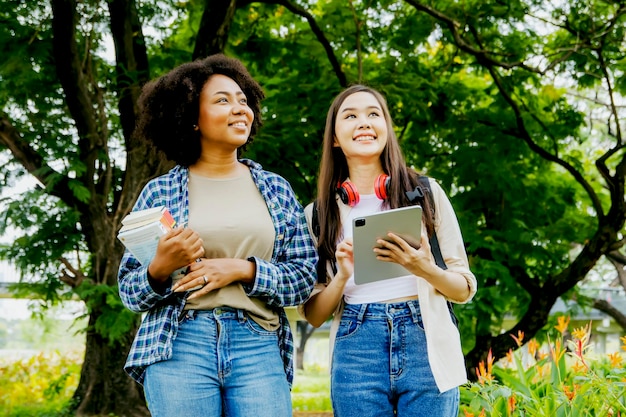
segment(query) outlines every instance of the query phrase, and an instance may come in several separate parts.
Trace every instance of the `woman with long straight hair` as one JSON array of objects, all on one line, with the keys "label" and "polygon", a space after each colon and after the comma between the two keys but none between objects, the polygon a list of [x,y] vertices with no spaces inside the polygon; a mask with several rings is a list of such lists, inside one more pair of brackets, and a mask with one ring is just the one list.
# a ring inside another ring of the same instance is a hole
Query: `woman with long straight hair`
[{"label": "woman with long straight hair", "polygon": [[[394,131],[386,100],[378,91],[363,85],[356,85],[346,89],[335,98],[327,114],[316,201],[305,208],[309,225],[317,241],[320,262],[326,262],[318,271],[318,284],[311,297],[299,310],[313,326],[319,326],[332,316],[331,337],[331,394],[334,413],[338,417],[403,417],[428,416],[457,417],[459,408],[459,386],[467,381],[459,334],[449,302],[468,303],[476,293],[476,280],[470,269],[456,215],[444,191],[433,179],[426,179],[428,186],[420,186],[422,179],[417,172],[407,166]],[[352,220],[361,216],[415,204],[414,193],[424,196],[419,202],[423,208],[422,233],[418,245],[392,233],[371,245],[379,260],[399,264],[407,271],[404,276],[362,284],[355,284],[352,232]],[[445,265],[438,265],[431,251],[430,240],[436,236]]]}]

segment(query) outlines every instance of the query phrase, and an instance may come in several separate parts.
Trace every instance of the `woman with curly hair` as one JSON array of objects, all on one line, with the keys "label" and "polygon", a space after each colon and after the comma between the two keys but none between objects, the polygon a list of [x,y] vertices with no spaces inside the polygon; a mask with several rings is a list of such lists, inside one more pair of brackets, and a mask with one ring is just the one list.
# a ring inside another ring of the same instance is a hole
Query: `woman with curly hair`
[{"label": "woman with curly hair", "polygon": [[[126,371],[144,387],[148,407],[153,417],[168,416],[208,417],[233,416],[277,417],[292,415],[290,389],[293,378],[293,337],[283,308],[300,304],[307,299],[314,285],[317,254],[308,231],[302,208],[285,178],[264,170],[258,163],[240,157],[241,150],[250,142],[261,124],[260,103],[264,96],[262,89],[238,60],[219,54],[179,66],[144,86],[139,102],[140,112],[135,135],[150,142],[177,165],[169,172],[149,181],[140,194],[133,211],[166,205],[179,226],[160,239],[155,256],[148,265],[142,265],[126,250],[118,274],[120,296],[127,309],[146,314],[134,341],[125,366]],[[180,279],[172,279],[173,272],[186,267],[186,274]]]}]

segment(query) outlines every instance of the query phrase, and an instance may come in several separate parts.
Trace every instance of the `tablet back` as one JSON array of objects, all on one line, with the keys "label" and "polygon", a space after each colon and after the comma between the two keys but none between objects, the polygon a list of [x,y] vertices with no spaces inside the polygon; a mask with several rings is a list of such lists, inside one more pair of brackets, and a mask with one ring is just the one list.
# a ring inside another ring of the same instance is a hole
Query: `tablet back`
[{"label": "tablet back", "polygon": [[354,277],[356,285],[409,275],[410,273],[403,267],[395,263],[376,260],[376,255],[373,250],[376,245],[376,239],[385,238],[388,232],[392,232],[401,236],[406,236],[416,242],[420,242],[422,208],[418,205],[389,210],[365,216],[354,218],[352,223],[353,233],[354,268]]}]

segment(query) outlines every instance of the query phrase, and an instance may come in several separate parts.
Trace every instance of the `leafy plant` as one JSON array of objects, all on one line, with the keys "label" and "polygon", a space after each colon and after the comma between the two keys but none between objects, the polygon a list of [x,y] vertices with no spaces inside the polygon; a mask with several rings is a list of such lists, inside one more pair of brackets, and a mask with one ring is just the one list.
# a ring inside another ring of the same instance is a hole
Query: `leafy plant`
[{"label": "leafy plant", "polygon": [[[485,361],[481,361],[476,370],[478,382],[469,384],[463,391],[463,398],[468,405],[461,407],[465,417],[507,417],[512,416],[537,417],[626,416],[626,371],[624,367],[624,360],[619,352],[609,354],[604,357],[594,358],[590,348],[591,324],[572,330],[571,339],[565,338],[570,317],[560,316],[555,327],[557,331],[554,341],[549,337],[543,349],[534,338],[526,343],[526,351],[519,349],[509,352],[501,365],[494,365],[491,352]],[[524,334],[520,332],[516,335],[511,335],[520,348],[523,344]],[[626,350],[626,335],[622,339],[622,350]]]},{"label": "leafy plant", "polygon": [[82,361],[82,356],[77,352],[61,355],[58,351],[53,353],[41,353],[26,359],[8,363],[0,363],[0,408],[3,417],[50,416],[60,417],[66,415],[71,402],[72,395],[78,383]]}]

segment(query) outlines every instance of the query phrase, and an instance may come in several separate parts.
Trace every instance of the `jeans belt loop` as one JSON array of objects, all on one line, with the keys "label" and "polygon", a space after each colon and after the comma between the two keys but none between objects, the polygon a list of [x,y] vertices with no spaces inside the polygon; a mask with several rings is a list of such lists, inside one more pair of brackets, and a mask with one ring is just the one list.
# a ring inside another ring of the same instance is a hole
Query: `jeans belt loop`
[{"label": "jeans belt loop", "polygon": [[182,301],[178,307],[177,306],[178,314],[178,323],[181,323],[187,315],[189,310],[185,310],[185,308],[187,301],[188,293],[187,293],[183,296]]},{"label": "jeans belt loop", "polygon": [[367,310],[367,306],[369,306],[365,303],[363,303],[362,305],[361,303],[360,309],[358,313],[357,319],[357,323],[360,324],[364,321]]},{"label": "jeans belt loop", "polygon": [[415,324],[418,324],[420,315],[419,306],[420,305],[416,304],[420,302],[417,300],[411,300],[407,302],[407,304],[411,312],[412,319]]},{"label": "jeans belt loop", "polygon": [[246,322],[247,318],[245,311],[241,309],[236,309],[237,318],[240,323]]}]

